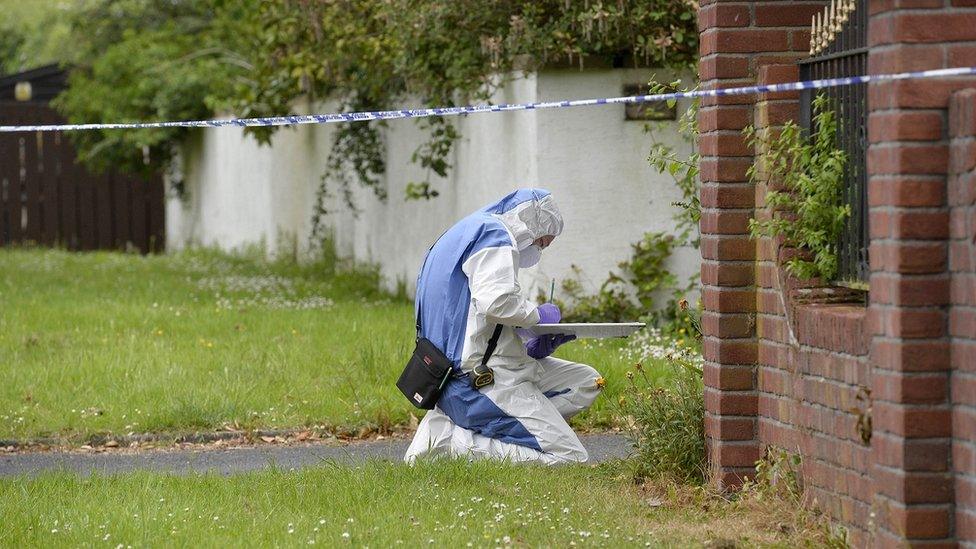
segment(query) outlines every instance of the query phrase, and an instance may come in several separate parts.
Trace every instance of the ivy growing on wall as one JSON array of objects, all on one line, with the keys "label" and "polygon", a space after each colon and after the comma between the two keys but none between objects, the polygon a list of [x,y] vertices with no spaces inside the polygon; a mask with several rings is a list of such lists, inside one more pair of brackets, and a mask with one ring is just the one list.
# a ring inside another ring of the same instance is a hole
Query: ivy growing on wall
[{"label": "ivy growing on wall", "polygon": [[[617,57],[622,64],[687,65],[697,52],[696,3],[678,0],[596,2],[540,1],[427,1],[394,0],[383,2],[270,0],[261,4],[261,43],[270,53],[257,59],[253,85],[242,98],[239,109],[248,116],[261,116],[286,111],[290,102],[301,95],[354,97],[359,110],[383,109],[406,103],[445,106],[486,101],[516,68],[529,70],[557,59],[580,63],[588,55]],[[317,195],[324,197],[335,191],[353,208],[351,187],[355,182],[372,189],[381,200],[387,196],[378,182],[385,169],[382,140],[379,131],[384,122],[362,123],[363,129],[337,131],[329,163]],[[407,199],[429,199],[439,195],[435,180],[447,176],[454,143],[460,136],[451,119],[434,118],[416,122],[427,132],[427,140],[416,148],[411,159],[423,169],[425,177],[407,184]],[[324,207],[319,207],[313,225],[320,226]]]},{"label": "ivy growing on wall", "polygon": [[[681,153],[671,144],[657,139],[654,131],[663,127],[667,128],[670,124],[660,122],[647,128],[652,142],[648,159],[649,163],[662,174],[669,174],[681,194],[681,199],[673,204],[678,209],[674,217],[676,224],[676,234],[680,245],[689,245],[698,248],[700,242],[699,223],[701,218],[700,187],[699,173],[700,169],[700,153],[697,148],[699,134],[697,120],[700,101],[695,97],[678,121],[678,132],[683,140],[690,144],[692,151],[686,156]],[[673,92],[681,87],[681,81],[677,80],[667,84],[654,81],[650,82],[649,93],[653,94]],[[669,99],[668,106],[674,108],[677,102]],[[688,87],[682,91],[692,91]]]}]

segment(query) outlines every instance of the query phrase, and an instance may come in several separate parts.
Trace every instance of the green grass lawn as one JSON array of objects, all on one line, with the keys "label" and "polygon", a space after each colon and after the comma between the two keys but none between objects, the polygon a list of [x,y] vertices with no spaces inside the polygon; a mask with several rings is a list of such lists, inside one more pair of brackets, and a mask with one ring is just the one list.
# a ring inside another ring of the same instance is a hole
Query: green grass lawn
[{"label": "green grass lawn", "polygon": [[615,464],[547,468],[482,462],[442,461],[415,466],[375,462],[353,467],[326,464],[297,472],[270,471],[227,477],[212,475],[175,476],[146,473],[87,478],[69,474],[50,474],[34,479],[0,480],[0,499],[4,526],[0,530],[0,546],[282,546],[351,544],[357,546],[453,547],[544,546],[690,546],[714,540],[732,540],[744,545],[810,546],[822,541],[824,532],[798,522],[795,507],[768,500],[761,505],[732,503],[698,489],[676,486],[666,489],[649,485],[639,487]]},{"label": "green grass lawn", "polygon": [[[0,440],[53,437],[77,444],[96,434],[167,433],[228,428],[290,428],[317,426],[332,430],[382,429],[408,424],[414,410],[393,385],[413,344],[412,306],[407,300],[379,293],[376,276],[367,270],[345,270],[328,261],[301,266],[290,263],[274,263],[201,251],[149,257],[111,253],[72,254],[60,251],[0,249],[0,426]],[[609,382],[603,396],[576,424],[587,429],[614,423],[614,404],[626,381],[623,374],[630,364],[622,353],[623,341],[567,344],[558,355],[596,366]],[[667,368],[644,364],[661,376]]]}]

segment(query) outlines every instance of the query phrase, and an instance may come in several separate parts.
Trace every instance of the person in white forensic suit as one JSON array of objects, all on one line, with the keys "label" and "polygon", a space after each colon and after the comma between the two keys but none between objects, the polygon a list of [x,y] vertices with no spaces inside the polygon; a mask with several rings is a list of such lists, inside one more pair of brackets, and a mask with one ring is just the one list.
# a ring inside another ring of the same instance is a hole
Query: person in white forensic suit
[{"label": "person in white forensic suit", "polygon": [[[540,462],[550,464],[587,461],[588,453],[566,420],[589,407],[599,395],[603,382],[599,373],[590,366],[551,357],[553,350],[573,337],[558,335],[533,336],[523,328],[560,322],[560,311],[554,304],[535,304],[522,295],[518,279],[518,270],[537,264],[544,250],[563,230],[563,219],[550,193],[542,189],[520,189],[462,219],[439,238],[430,250],[418,278],[415,304],[422,336],[433,342],[451,361],[454,367],[435,408],[425,415],[404,458],[409,463],[423,456],[461,456],[473,459],[490,458]],[[496,326],[501,325],[496,347],[486,364],[494,373],[494,383],[476,390],[471,384],[472,370],[480,365]]]}]

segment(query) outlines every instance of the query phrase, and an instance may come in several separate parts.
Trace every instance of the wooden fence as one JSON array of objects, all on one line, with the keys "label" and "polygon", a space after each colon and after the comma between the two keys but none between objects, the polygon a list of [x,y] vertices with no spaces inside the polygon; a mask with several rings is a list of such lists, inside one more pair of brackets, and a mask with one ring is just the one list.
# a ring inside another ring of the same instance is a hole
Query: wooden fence
[{"label": "wooden fence", "polygon": [[[158,176],[147,179],[118,174],[92,174],[76,162],[75,152],[66,135],[60,132],[0,134],[0,246],[34,244],[63,247],[73,250],[113,249],[120,250],[137,250],[143,253],[162,251],[164,244],[164,203],[162,179]],[[46,104],[0,102],[0,120],[5,124],[58,123],[63,119]]]}]

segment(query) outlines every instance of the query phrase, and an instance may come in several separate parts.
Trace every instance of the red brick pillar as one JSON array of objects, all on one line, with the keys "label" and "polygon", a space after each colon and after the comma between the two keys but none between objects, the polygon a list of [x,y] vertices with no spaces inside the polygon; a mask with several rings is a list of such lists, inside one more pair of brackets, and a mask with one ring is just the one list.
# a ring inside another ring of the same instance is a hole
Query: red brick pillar
[{"label": "red brick pillar", "polygon": [[[951,460],[949,303],[950,285],[948,266],[949,214],[946,193],[949,148],[944,120],[950,92],[966,84],[965,78],[874,83],[869,87],[869,149],[868,154],[871,260],[869,324],[873,333],[871,349],[873,404],[873,476],[878,546],[888,546],[908,540],[913,545],[953,545],[955,536]],[[904,2],[871,0],[869,73],[931,69],[973,63],[972,49],[965,51],[963,41],[976,40],[976,12],[971,1],[908,1],[910,9],[899,8]]]},{"label": "red brick pillar", "polygon": [[[743,477],[753,471],[759,452],[756,419],[758,399],[756,388],[757,343],[755,336],[755,244],[748,236],[747,224],[754,211],[755,192],[745,173],[753,161],[753,152],[746,145],[740,131],[753,121],[755,96],[738,96],[703,100],[699,116],[701,163],[702,244],[703,326],[704,335],[706,431],[710,461],[715,482],[722,488],[739,486]],[[768,63],[791,62],[808,52],[810,15],[822,8],[824,2],[739,2],[702,0],[699,18],[701,37],[699,73],[703,89],[710,89],[754,84],[759,67]]]},{"label": "red brick pillar", "polygon": [[[799,283],[787,273],[784,266],[788,256],[793,250],[782,247],[782,238],[757,238],[756,275],[757,290],[756,325],[758,344],[758,437],[762,444],[796,452],[799,445],[796,427],[803,415],[795,389],[799,352],[792,342],[790,290]],[[763,94],[757,99],[754,125],[761,140],[754,152],[758,160],[768,153],[766,144],[780,133],[786,122],[799,120],[799,100],[798,92]],[[756,164],[757,177],[755,218],[760,221],[770,220],[775,213],[766,205],[766,194],[772,190],[783,190],[782,180],[771,180],[764,163]],[[793,82],[799,80],[799,66],[795,64],[778,64],[761,67],[757,83],[763,85]]]},{"label": "red brick pillar", "polygon": [[954,472],[955,512],[955,533],[959,541],[976,542],[976,89],[967,89],[953,95],[948,113],[950,146],[948,197],[950,209],[950,239],[949,264],[951,276],[949,330],[951,338],[951,393],[953,429],[952,458]]}]

